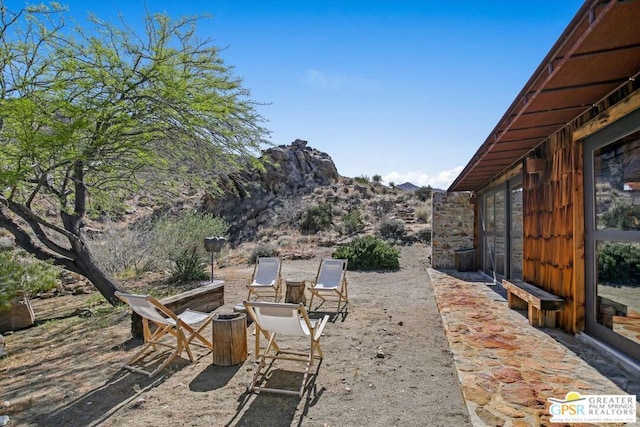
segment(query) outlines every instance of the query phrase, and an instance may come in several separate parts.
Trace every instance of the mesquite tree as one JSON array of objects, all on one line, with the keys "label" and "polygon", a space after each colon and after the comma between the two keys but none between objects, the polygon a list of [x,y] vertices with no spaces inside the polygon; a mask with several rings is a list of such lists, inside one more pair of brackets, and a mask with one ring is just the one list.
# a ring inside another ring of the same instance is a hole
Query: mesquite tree
[{"label": "mesquite tree", "polygon": [[143,34],[136,34],[129,26],[108,24],[92,17],[90,28],[72,30],[64,25],[64,11],[54,5],[11,11],[0,1],[0,225],[13,235],[18,245],[41,260],[49,259],[69,270],[84,275],[113,305],[118,284],[100,269],[88,248],[85,232],[87,213],[91,206],[109,206],[144,185],[158,191],[184,177],[191,183],[206,182],[212,173],[231,173],[247,161],[257,162],[256,154],[267,133],[246,88],[223,62],[216,47],[196,36],[196,25],[201,18],[172,19],[161,14],[146,17]]}]

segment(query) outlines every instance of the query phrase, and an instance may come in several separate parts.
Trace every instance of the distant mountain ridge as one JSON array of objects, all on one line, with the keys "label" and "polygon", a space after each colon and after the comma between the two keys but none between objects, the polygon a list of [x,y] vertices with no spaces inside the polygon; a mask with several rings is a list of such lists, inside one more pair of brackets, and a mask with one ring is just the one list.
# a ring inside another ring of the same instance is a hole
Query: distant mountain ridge
[{"label": "distant mountain ridge", "polygon": [[412,192],[416,191],[420,187],[413,184],[409,182],[405,182],[405,183],[397,185],[396,184],[396,188],[403,189],[401,190]]}]

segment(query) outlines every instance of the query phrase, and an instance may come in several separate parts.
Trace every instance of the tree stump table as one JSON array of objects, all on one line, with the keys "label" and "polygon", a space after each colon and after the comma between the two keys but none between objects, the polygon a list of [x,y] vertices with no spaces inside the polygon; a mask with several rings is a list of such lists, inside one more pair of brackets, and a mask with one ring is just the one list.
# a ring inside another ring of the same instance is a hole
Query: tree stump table
[{"label": "tree stump table", "polygon": [[304,305],[306,304],[305,285],[306,285],[305,281],[285,281],[286,287],[285,303],[301,303]]},{"label": "tree stump table", "polygon": [[232,314],[222,314],[212,319],[213,357],[213,364],[219,366],[230,366],[242,363],[248,358],[247,343],[246,313],[234,313]]}]

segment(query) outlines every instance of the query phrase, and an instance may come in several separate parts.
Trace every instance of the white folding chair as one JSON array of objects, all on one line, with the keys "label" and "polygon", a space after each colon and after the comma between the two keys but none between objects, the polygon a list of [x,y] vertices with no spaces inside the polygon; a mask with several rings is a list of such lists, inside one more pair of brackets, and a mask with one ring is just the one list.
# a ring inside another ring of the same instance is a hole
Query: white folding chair
[{"label": "white folding chair", "polygon": [[[322,359],[323,355],[319,342],[324,328],[329,318],[327,314],[322,320],[311,320],[304,306],[300,304],[259,302],[244,301],[244,305],[249,315],[254,321],[256,325],[255,340],[255,353],[258,358],[258,365],[248,388],[249,392],[254,390],[302,396],[306,387],[310,369],[315,359]],[[298,391],[262,386],[257,386],[258,382],[266,379],[275,359],[281,359],[302,362],[306,363],[301,385]],[[309,346],[308,350],[283,349],[275,342],[279,335],[298,337],[302,337]],[[267,342],[265,349],[260,348],[260,335],[266,336]],[[267,360],[272,360],[268,365]]]},{"label": "white folding chair", "polygon": [[[177,315],[153,297],[146,295],[127,294],[117,291],[115,295],[130,306],[132,310],[142,317],[143,326],[144,344],[142,348],[124,364],[124,368],[153,377],[185,350],[187,351],[190,361],[195,362],[190,346],[193,340],[197,339],[202,345],[210,350],[213,350],[213,343],[204,337],[201,332],[212,320],[214,313],[204,313],[188,309],[179,315]],[[174,350],[162,364],[152,371],[148,371],[133,365],[146,357],[149,351],[156,351],[160,345]],[[175,339],[163,339],[168,335],[172,335]],[[149,322],[156,326],[152,332]]]},{"label": "white folding chair", "polygon": [[249,293],[247,299],[250,300],[253,293],[256,298],[267,296],[274,297],[275,302],[281,298],[281,290],[282,286],[281,269],[282,263],[280,258],[274,257],[259,257],[256,262],[252,276],[251,284],[247,285]]},{"label": "white folding chair", "polygon": [[309,289],[311,293],[311,298],[309,304],[309,309],[312,310],[312,304],[315,296],[319,297],[322,301],[321,305],[328,300],[333,300],[337,299],[338,303],[338,313],[340,310],[340,306],[342,302],[348,303],[348,295],[346,273],[348,259],[322,259],[318,271],[315,281]]}]

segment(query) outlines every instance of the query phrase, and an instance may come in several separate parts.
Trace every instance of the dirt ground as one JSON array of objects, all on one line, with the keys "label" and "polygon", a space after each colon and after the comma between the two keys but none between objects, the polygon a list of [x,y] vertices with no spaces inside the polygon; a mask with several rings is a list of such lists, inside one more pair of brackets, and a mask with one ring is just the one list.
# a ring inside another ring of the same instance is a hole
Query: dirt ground
[{"label": "dirt ground", "polygon": [[[93,425],[116,426],[398,426],[469,426],[469,419],[427,273],[429,248],[419,244],[401,249],[401,270],[394,272],[347,272],[350,302],[345,315],[333,316],[320,342],[325,358],[315,367],[309,388],[302,398],[264,393],[247,393],[246,389],[253,372],[253,325],[248,328],[249,359],[242,364],[226,367],[212,365],[212,355],[196,347],[197,362],[191,365],[187,359],[180,360],[152,379],[119,368],[141,343],[131,339],[129,313],[124,309],[94,308],[90,317],[75,316],[50,322],[5,337],[9,357],[0,360],[0,415],[10,416],[10,426],[78,426]],[[225,281],[225,305],[217,310],[226,314],[246,297],[245,285],[251,275],[252,267],[242,265],[221,268],[215,274]],[[284,261],[282,273],[286,280],[310,280],[314,278],[321,257],[330,254],[326,251],[309,260]],[[296,386],[301,379],[301,365],[289,364],[276,365],[271,381],[281,381]]]}]

